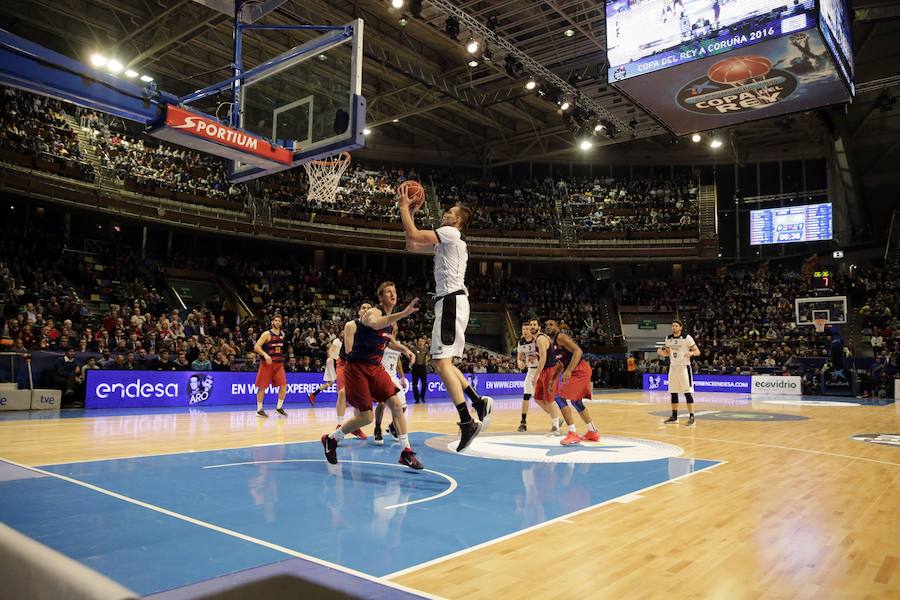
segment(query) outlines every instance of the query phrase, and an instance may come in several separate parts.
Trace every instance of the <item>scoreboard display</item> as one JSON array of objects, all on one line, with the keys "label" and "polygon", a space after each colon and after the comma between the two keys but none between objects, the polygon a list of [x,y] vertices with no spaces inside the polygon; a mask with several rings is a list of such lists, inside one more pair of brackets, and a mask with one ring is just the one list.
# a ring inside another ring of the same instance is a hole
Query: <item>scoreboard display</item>
[{"label": "scoreboard display", "polygon": [[750,224],[750,245],[759,245],[819,241],[832,239],[832,203],[822,203],[818,204],[757,210],[751,211]]},{"label": "scoreboard display", "polygon": [[607,0],[606,7],[607,39],[610,82],[619,81],[757,43],[765,40],[809,28],[815,24],[815,0],[637,0]]},{"label": "scoreboard display", "polygon": [[852,19],[846,0],[607,0],[605,5],[608,70],[610,84],[676,135],[684,135],[847,102],[852,98],[854,70],[850,27]]}]

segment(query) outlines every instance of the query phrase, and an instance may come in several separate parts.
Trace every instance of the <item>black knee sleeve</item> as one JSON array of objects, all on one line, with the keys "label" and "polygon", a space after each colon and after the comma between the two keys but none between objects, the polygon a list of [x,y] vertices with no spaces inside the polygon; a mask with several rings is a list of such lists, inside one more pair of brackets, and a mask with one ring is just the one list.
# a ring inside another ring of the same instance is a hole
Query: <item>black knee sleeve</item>
[{"label": "black knee sleeve", "polygon": [[692,404],[694,401],[691,393],[686,393],[685,395],[686,401],[688,404]]},{"label": "black knee sleeve", "polygon": [[523,397],[524,401],[528,401],[531,399],[532,395],[532,394],[525,393]]},{"label": "black knee sleeve", "polygon": [[672,393],[670,394],[671,398],[671,403],[674,404],[678,404],[679,400],[678,399],[678,394],[676,393]]}]

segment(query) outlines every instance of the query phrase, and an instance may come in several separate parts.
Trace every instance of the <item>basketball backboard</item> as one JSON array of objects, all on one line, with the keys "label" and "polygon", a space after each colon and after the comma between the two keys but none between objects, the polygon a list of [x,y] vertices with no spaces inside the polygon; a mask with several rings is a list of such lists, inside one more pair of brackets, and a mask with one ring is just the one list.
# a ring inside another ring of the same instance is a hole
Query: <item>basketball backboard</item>
[{"label": "basketball backboard", "polygon": [[824,296],[818,297],[795,298],[795,307],[796,325],[814,326],[814,319],[825,319],[828,325],[846,324],[848,315],[847,296]]},{"label": "basketball backboard", "polygon": [[[244,79],[240,86],[239,121],[242,129],[293,150],[293,164],[272,169],[233,161],[232,181],[243,181],[302,164],[306,162],[363,146],[365,122],[365,101],[361,95],[363,21],[359,19],[343,27],[352,29],[352,36],[339,29],[325,32],[253,69],[254,73]],[[266,35],[266,31],[253,32],[245,29],[244,35]]]}]

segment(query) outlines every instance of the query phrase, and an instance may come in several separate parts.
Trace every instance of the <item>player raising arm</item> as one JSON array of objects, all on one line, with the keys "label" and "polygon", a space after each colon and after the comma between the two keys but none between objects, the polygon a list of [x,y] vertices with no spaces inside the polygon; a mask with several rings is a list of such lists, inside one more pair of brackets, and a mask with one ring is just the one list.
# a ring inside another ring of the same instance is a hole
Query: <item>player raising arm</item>
[{"label": "player raising arm", "polygon": [[[434,230],[419,230],[414,223],[407,182],[398,187],[398,204],[405,233],[407,250],[414,252],[434,251],[435,304],[434,308],[435,318],[432,331],[431,353],[435,369],[441,378],[459,414],[460,441],[457,447],[458,452],[464,450],[489,422],[494,400],[489,397],[480,397],[453,362],[455,358],[462,358],[465,348],[465,334],[470,312],[468,293],[464,282],[468,258],[467,245],[462,233],[472,217],[469,209],[461,205],[454,206],[443,214],[442,226]],[[473,421],[465,401],[466,396],[470,399],[479,419]]]}]

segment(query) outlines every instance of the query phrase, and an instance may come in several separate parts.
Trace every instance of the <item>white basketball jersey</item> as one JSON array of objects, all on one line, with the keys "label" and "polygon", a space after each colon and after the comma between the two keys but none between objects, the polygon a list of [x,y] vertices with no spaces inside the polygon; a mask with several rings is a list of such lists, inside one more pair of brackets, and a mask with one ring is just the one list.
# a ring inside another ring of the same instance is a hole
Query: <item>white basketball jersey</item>
[{"label": "white basketball jersey", "polygon": [[690,364],[690,356],[688,352],[696,343],[690,335],[684,335],[677,337],[670,335],[666,339],[665,344],[669,351],[670,367],[681,366],[685,366]]},{"label": "white basketball jersey", "polygon": [[336,337],[332,342],[331,345],[339,352],[342,347],[343,344],[341,339]]},{"label": "white basketball jersey", "polygon": [[539,353],[536,342],[537,337],[533,337],[530,342],[526,342],[524,338],[520,338],[517,348],[517,353],[524,355],[526,365],[530,368],[539,366]]},{"label": "white basketball jersey", "polygon": [[434,259],[435,295],[439,297],[461,290],[465,290],[465,278],[468,256],[467,245],[460,230],[452,226],[443,226],[434,230],[440,242],[436,245]]},{"label": "white basketball jersey", "polygon": [[384,350],[382,361],[382,365],[390,377],[396,382],[398,379],[397,368],[397,364],[400,357],[400,352],[386,347]]}]

